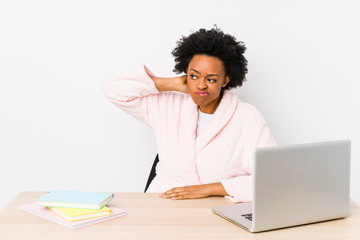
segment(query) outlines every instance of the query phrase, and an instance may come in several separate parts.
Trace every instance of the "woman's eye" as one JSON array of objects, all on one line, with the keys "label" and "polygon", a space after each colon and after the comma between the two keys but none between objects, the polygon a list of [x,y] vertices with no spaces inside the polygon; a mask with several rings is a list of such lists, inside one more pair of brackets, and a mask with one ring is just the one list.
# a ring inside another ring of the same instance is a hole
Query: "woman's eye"
[{"label": "woman's eye", "polygon": [[216,82],[216,79],[208,79],[209,82],[214,83]]},{"label": "woman's eye", "polygon": [[197,76],[192,74],[190,74],[190,78],[193,79],[197,79]]}]

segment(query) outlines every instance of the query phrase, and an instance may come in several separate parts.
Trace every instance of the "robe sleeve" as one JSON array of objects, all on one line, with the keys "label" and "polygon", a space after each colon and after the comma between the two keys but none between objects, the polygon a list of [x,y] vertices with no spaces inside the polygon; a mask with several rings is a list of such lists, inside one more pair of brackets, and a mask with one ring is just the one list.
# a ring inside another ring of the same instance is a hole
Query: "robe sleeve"
[{"label": "robe sleeve", "polygon": [[[251,177],[253,171],[252,166],[252,154],[247,161],[251,162],[246,169],[249,175],[240,176],[228,179],[220,180],[225,190],[230,196],[224,196],[234,202],[247,202],[252,201],[252,175]],[[269,128],[265,122],[261,128],[260,133],[257,139],[256,148],[261,147],[276,146],[277,144],[271,133]]]},{"label": "robe sleeve", "polygon": [[105,81],[102,86],[103,91],[105,96],[113,103],[120,108],[129,114],[143,122],[151,127],[153,126],[153,115],[155,111],[154,107],[155,108],[158,102],[158,98],[159,92],[150,76],[152,76],[152,74],[148,68],[144,65],[136,71],[130,74],[113,80]]}]

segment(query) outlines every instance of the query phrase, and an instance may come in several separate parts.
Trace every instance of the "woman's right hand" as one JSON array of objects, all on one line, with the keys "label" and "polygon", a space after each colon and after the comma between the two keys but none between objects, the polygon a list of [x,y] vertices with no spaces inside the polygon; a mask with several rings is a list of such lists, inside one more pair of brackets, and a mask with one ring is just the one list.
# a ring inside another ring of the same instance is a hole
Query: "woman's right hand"
[{"label": "woman's right hand", "polygon": [[177,77],[178,87],[178,91],[181,92],[188,94],[189,92],[188,86],[187,83],[187,75],[182,75],[184,76]]},{"label": "woman's right hand", "polygon": [[189,92],[187,84],[187,75],[183,75],[183,76],[168,78],[166,78],[151,76],[150,77],[154,82],[156,86],[159,91],[176,91],[188,94]]}]

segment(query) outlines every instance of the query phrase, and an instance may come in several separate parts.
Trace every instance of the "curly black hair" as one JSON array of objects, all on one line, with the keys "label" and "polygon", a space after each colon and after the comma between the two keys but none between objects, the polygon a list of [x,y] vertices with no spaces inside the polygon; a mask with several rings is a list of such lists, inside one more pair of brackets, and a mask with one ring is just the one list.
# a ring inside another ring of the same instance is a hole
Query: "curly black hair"
[{"label": "curly black hair", "polygon": [[245,76],[248,70],[247,67],[247,60],[243,55],[246,49],[244,43],[240,41],[236,41],[235,37],[228,34],[224,34],[222,30],[216,26],[210,30],[202,29],[187,36],[182,36],[178,42],[176,47],[172,52],[172,54],[175,58],[175,62],[174,73],[187,73],[188,65],[194,55],[202,54],[218,58],[223,62],[225,68],[226,74],[230,78],[230,82],[223,88],[228,89],[240,87],[246,79]]}]

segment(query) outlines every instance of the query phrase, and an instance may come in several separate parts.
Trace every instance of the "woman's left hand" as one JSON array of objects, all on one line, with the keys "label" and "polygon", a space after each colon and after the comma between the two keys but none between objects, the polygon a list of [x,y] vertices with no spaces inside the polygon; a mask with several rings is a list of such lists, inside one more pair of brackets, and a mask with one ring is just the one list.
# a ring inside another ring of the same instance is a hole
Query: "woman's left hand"
[{"label": "woman's left hand", "polygon": [[211,183],[213,184],[196,185],[181,187],[176,187],[169,190],[161,194],[160,193],[160,197],[168,199],[179,200],[184,199],[188,199],[205,198],[211,196],[217,195],[218,196],[226,196],[227,194],[223,187],[221,183]]}]

